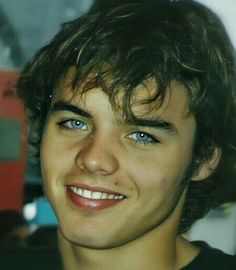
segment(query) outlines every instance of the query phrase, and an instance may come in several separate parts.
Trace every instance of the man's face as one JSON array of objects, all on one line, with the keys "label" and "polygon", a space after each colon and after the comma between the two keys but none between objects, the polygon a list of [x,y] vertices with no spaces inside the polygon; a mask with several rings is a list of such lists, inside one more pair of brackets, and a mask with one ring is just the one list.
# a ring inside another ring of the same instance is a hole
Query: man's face
[{"label": "man's face", "polygon": [[72,91],[68,85],[62,85],[53,98],[51,107],[42,140],[41,151],[42,172],[48,197],[57,215],[60,229],[65,238],[82,246],[101,248],[113,247],[168,228],[176,229],[181,212],[185,193],[180,186],[191,161],[195,130],[196,126],[194,116],[188,113],[188,100],[184,88],[176,83],[172,83],[172,87],[168,91],[163,104],[160,108],[150,110],[152,104],[144,105],[138,102],[152,94],[152,83],[148,89],[140,85],[133,100],[132,110],[137,118],[133,121],[127,122],[123,121],[120,112],[113,110],[106,94],[100,88],[90,90],[82,98],[78,95],[73,97]]}]

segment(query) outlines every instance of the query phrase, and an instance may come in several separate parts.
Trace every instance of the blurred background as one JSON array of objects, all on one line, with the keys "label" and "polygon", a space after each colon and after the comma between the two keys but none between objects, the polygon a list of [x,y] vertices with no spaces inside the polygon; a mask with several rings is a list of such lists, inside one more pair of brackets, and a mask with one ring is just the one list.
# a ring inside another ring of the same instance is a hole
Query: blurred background
[{"label": "blurred background", "polygon": [[[38,160],[33,154],[33,149],[26,143],[27,123],[22,104],[15,96],[15,83],[22,68],[38,49],[47,43],[60,28],[62,23],[80,16],[91,8],[103,1],[87,0],[30,0],[0,0],[0,247],[20,245],[56,247],[56,218],[44,195]],[[206,217],[195,224],[186,237],[195,240],[205,240],[210,244],[232,254],[236,253],[236,205],[231,198],[228,203],[220,208],[212,210]],[[236,48],[236,9],[235,0],[198,0],[213,9],[222,19],[228,31],[234,45]],[[114,2],[118,3],[123,1],[115,0],[109,0],[109,5]]]}]

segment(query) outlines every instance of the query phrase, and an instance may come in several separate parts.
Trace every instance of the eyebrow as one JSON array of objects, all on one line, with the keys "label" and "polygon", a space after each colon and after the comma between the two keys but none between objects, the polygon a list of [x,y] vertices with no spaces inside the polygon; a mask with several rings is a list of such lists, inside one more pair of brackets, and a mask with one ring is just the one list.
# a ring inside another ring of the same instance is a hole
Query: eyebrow
[{"label": "eyebrow", "polygon": [[92,118],[92,116],[87,112],[77,106],[74,105],[70,103],[68,103],[64,101],[59,101],[55,103],[54,103],[51,109],[50,110],[50,114],[62,111],[67,111],[72,112],[78,115],[89,118]]},{"label": "eyebrow", "polygon": [[178,133],[177,130],[177,128],[171,123],[161,119],[149,120],[151,119],[132,118],[134,119],[128,120],[127,119],[127,124],[139,126],[153,128],[162,130],[166,132],[174,133]]},{"label": "eyebrow", "polygon": [[[135,118],[137,117],[130,119],[126,120],[126,124],[130,125],[146,127],[158,129],[162,130],[166,132],[175,133],[177,133],[177,128],[171,123],[161,119],[154,119],[156,120],[147,119]],[[92,115],[87,112],[79,107],[67,102],[60,100],[53,104],[53,105],[51,109],[50,110],[50,114],[51,114],[62,111],[68,111],[76,114],[83,117],[92,118]]]}]

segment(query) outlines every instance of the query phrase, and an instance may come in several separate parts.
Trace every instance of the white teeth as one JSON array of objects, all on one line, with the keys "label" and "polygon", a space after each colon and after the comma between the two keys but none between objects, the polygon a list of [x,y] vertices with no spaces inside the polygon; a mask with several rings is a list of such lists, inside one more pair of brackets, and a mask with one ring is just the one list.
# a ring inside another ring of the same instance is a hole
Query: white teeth
[{"label": "white teeth", "polygon": [[79,188],[77,189],[78,191],[78,195],[82,196],[83,194],[83,190]]},{"label": "white teeth", "polygon": [[92,197],[92,192],[88,190],[83,190],[83,195],[82,196],[89,199]]},{"label": "white teeth", "polygon": [[102,193],[100,192],[92,192],[92,199],[101,199],[102,197]]},{"label": "white teeth", "polygon": [[104,193],[96,191],[97,192],[93,192],[89,190],[76,187],[72,186],[69,188],[76,194],[83,197],[88,199],[101,200],[107,200],[105,199],[112,200],[120,200],[124,199],[124,197],[123,195],[119,195]]},{"label": "white teeth", "polygon": [[114,194],[110,194],[109,196],[108,194],[108,199],[112,199],[110,200],[114,199],[115,195]]},{"label": "white teeth", "polygon": [[102,198],[100,199],[107,199],[108,198],[108,194],[104,193],[102,193]]}]

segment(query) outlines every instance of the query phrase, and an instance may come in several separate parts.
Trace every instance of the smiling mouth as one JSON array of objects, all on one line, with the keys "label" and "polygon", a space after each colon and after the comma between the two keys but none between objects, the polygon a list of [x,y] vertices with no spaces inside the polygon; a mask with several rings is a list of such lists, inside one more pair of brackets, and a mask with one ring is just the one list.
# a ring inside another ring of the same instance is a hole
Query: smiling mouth
[{"label": "smiling mouth", "polygon": [[79,186],[69,185],[71,186],[67,186],[67,193],[70,200],[73,204],[74,205],[83,210],[88,211],[97,211],[102,210],[115,206],[121,202],[127,197],[124,195],[103,190],[91,190],[87,188],[77,187]]},{"label": "smiling mouth", "polygon": [[84,198],[92,200],[121,200],[125,198],[125,196],[123,195],[113,194],[102,192],[96,191],[92,191],[87,189],[83,189],[78,187],[72,186],[70,186],[71,191],[76,194]]}]

